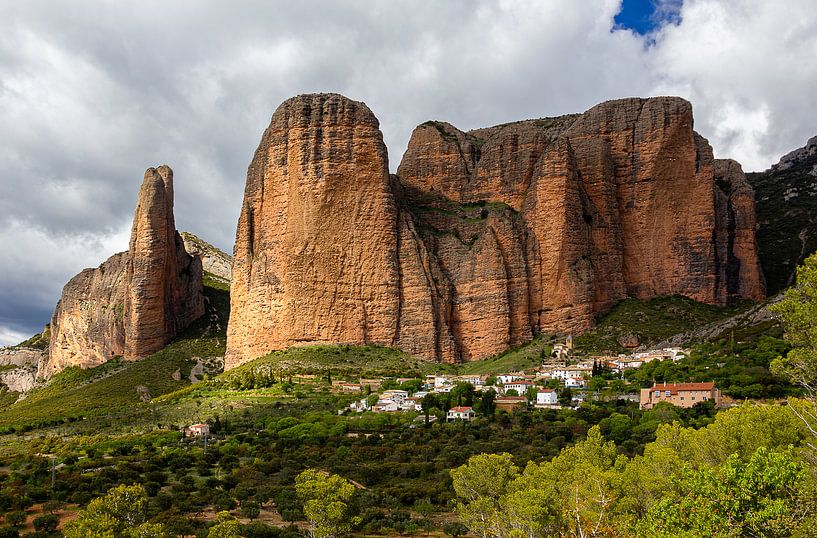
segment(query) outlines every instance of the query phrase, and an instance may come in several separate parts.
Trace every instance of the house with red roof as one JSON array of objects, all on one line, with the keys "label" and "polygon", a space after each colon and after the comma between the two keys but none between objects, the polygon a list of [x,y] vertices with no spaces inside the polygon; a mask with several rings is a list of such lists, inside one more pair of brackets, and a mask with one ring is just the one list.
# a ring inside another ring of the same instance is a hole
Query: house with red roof
[{"label": "house with red roof", "polygon": [[691,408],[698,402],[714,400],[716,407],[720,407],[721,395],[714,382],[701,382],[699,383],[657,383],[651,388],[640,389],[640,408],[645,409],[652,409],[657,403],[665,401],[682,408]]},{"label": "house with red roof", "polygon": [[448,410],[447,415],[447,420],[464,420],[469,421],[473,419],[475,414],[471,406],[458,406],[452,408]]}]

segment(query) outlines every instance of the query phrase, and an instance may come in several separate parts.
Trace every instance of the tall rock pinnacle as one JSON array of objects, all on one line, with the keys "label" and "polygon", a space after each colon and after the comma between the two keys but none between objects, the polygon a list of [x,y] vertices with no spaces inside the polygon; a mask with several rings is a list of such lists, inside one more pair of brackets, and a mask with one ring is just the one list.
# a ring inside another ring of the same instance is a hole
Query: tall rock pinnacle
[{"label": "tall rock pinnacle", "polygon": [[139,194],[128,251],[114,255],[96,269],[87,269],[68,281],[52,318],[52,337],[47,360],[39,366],[39,375],[47,377],[69,366],[93,367],[119,355],[129,360],[139,359],[162,348],[176,335],[204,313],[201,259],[185,252],[182,239],[176,231],[173,210],[173,173],[168,166],[147,169]]},{"label": "tall rock pinnacle", "polygon": [[397,258],[397,211],[389,185],[387,154],[377,120],[366,105],[335,94],[298,95],[282,104],[275,112],[249,167],[244,201],[237,230],[231,290],[231,320],[228,331],[227,367],[272,350],[308,342],[392,343],[399,313]]}]

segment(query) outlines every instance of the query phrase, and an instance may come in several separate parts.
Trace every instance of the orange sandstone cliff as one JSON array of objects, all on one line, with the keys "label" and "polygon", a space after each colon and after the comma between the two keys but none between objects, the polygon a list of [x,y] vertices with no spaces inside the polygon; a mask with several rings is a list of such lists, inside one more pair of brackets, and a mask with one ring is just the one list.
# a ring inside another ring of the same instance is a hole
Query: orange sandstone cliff
[{"label": "orange sandstone cliff", "polygon": [[173,207],[173,173],[168,166],[147,169],[139,194],[128,251],[114,255],[96,269],[85,269],[66,284],[51,321],[51,339],[47,358],[39,364],[38,376],[48,377],[69,366],[91,367],[97,366],[118,355],[130,360],[139,359],[164,347],[176,335],[204,313],[204,298],[202,290],[202,267],[200,257],[188,255],[175,226]]},{"label": "orange sandstone cliff", "polygon": [[313,343],[373,343],[394,346],[429,360],[456,362],[481,359],[528,340],[540,332],[580,332],[591,327],[596,317],[624,298],[679,294],[712,304],[764,297],[764,284],[755,250],[753,194],[737,162],[715,160],[707,141],[694,132],[691,105],[680,98],[627,99],[603,103],[580,115],[524,121],[464,133],[444,122],[426,122],[415,129],[396,175],[389,177],[387,155],[376,118],[365,105],[333,93],[290,98],[277,109],[251,164],[236,237],[226,369],[285,346]]}]

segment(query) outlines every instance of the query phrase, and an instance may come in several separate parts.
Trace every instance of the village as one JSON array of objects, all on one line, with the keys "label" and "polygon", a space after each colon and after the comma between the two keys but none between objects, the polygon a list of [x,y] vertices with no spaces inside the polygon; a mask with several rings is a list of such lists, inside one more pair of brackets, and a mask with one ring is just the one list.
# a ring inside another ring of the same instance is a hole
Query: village
[{"label": "village", "polygon": [[[607,378],[594,383],[593,377],[603,373],[616,376],[652,361],[678,361],[688,355],[688,350],[680,348],[663,348],[628,354],[591,356],[573,360],[573,341],[569,335],[565,341],[554,346],[552,352],[538,367],[524,371],[491,374],[430,374],[423,380],[411,378],[379,379],[362,379],[357,383],[335,382],[335,389],[341,392],[365,394],[363,398],[338,411],[339,414],[371,412],[375,413],[424,412],[423,404],[430,401],[426,397],[451,393],[459,386],[465,386],[479,394],[491,393],[494,409],[511,413],[517,409],[537,408],[542,409],[579,408],[586,399],[597,398],[601,387],[607,387]],[[668,402],[679,407],[689,408],[699,402],[712,400],[718,408],[721,404],[720,392],[713,383],[697,383],[655,384],[651,387],[616,395],[616,397],[638,402],[642,409],[650,409],[660,402]],[[447,409],[444,416],[446,421],[471,420],[478,414],[473,406],[457,404]],[[433,421],[438,417],[426,415],[426,420]]]}]

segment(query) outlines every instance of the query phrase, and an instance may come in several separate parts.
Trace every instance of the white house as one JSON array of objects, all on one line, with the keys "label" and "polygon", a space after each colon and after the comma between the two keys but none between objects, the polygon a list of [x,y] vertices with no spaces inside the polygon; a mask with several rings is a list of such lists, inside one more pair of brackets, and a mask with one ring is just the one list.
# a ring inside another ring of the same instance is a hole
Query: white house
[{"label": "white house", "polygon": [[516,380],[521,380],[524,376],[520,374],[501,374],[497,376],[497,382],[506,385]]},{"label": "white house", "polygon": [[209,435],[210,431],[209,425],[205,423],[197,423],[199,424],[194,424],[189,427],[186,432],[187,436],[196,437],[204,436]]},{"label": "white house", "polygon": [[437,393],[450,393],[451,391],[454,387],[453,385],[446,385],[442,386],[434,387],[434,392]]},{"label": "white house", "polygon": [[401,409],[405,411],[422,411],[421,398],[415,396],[408,398],[400,404]]},{"label": "white house", "polygon": [[370,406],[366,397],[349,405],[349,409],[356,412],[364,412],[369,410]]},{"label": "white house", "polygon": [[534,386],[532,382],[524,380],[518,380],[520,381],[515,381],[505,384],[504,387],[505,392],[512,389],[516,391],[518,395],[525,395],[525,393],[529,387]]},{"label": "white house", "polygon": [[457,377],[457,380],[463,382],[472,384],[476,388],[480,387],[484,385],[485,381],[484,377],[480,375],[463,375]]},{"label": "white house", "polygon": [[469,421],[473,418],[475,414],[472,407],[464,406],[458,406],[450,409],[447,413],[447,420],[464,420]]},{"label": "white house", "polygon": [[386,390],[381,394],[381,398],[385,400],[385,399],[392,400],[398,404],[401,404],[407,400],[409,396],[408,392],[404,390],[398,390],[395,389],[391,390]]},{"label": "white house", "polygon": [[574,366],[570,367],[555,368],[551,373],[552,378],[565,380],[571,378],[581,378],[590,377],[592,374],[592,367],[585,367]]},{"label": "white house", "polygon": [[586,386],[586,383],[584,379],[580,377],[576,378],[570,377],[564,380],[565,387],[570,388],[582,388]]},{"label": "white house", "polygon": [[389,399],[380,399],[373,408],[374,413],[387,412],[395,412],[400,410],[400,405],[393,400]]},{"label": "white house", "polygon": [[557,392],[553,389],[539,389],[537,393],[536,400],[536,405],[549,406],[557,404],[558,400],[558,396]]}]

